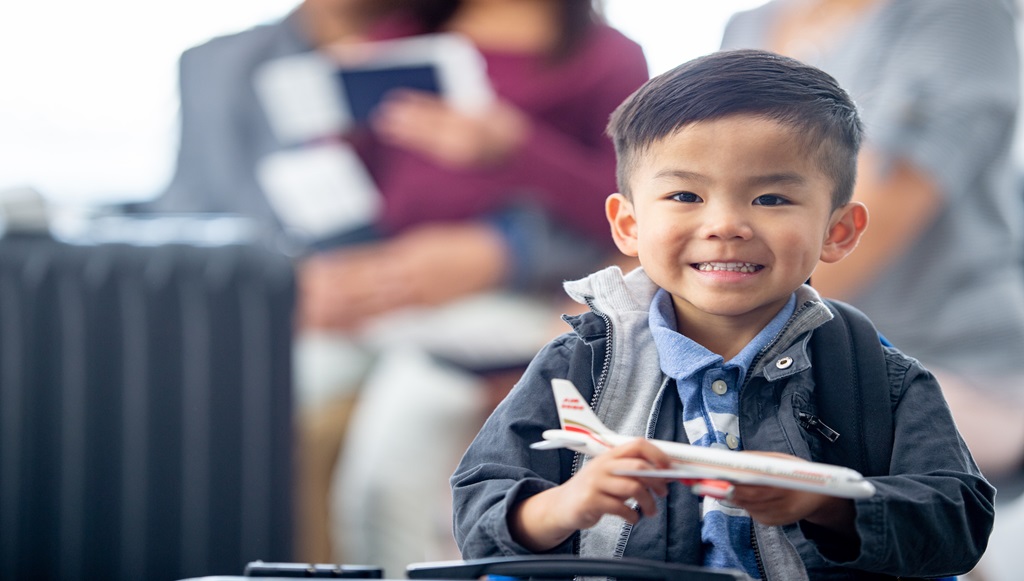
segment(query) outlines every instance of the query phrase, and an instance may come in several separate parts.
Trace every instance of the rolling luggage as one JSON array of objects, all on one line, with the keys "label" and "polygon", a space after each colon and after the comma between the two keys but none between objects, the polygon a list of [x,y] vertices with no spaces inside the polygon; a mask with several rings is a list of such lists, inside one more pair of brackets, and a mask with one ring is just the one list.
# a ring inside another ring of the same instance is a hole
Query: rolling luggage
[{"label": "rolling luggage", "polygon": [[157,580],[239,570],[254,559],[291,559],[291,346],[294,281],[290,258],[250,244],[201,245],[174,243],[146,246],[120,243],[68,244],[39,234],[0,239],[0,579],[94,579]]}]

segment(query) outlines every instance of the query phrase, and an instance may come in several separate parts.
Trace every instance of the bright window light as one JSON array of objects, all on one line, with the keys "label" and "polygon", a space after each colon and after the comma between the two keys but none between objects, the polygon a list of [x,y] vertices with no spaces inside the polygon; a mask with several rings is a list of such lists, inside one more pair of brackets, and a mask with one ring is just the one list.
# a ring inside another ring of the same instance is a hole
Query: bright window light
[{"label": "bright window light", "polygon": [[[53,202],[75,205],[116,202],[151,198],[164,187],[172,171],[177,143],[177,58],[183,50],[217,35],[238,31],[285,15],[299,0],[181,0],[169,3],[140,2],[136,0],[55,0],[48,2],[0,2],[0,190],[31,185]],[[654,75],[690,58],[715,50],[726,19],[735,11],[761,4],[765,0],[726,0],[715,2],[676,0],[604,0],[609,21],[643,46]]]}]

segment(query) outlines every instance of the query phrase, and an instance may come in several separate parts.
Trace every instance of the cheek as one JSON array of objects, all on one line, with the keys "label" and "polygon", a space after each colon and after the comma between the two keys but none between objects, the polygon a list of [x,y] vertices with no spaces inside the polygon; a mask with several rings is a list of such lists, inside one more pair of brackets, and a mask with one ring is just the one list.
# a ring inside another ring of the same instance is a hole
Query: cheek
[{"label": "cheek", "polygon": [[641,248],[650,252],[661,253],[678,251],[687,237],[687,229],[680,224],[665,220],[649,221],[638,229],[638,241]]},{"label": "cheek", "polygon": [[787,240],[785,248],[792,252],[794,257],[799,256],[800,266],[805,269],[813,269],[819,263],[822,247],[823,247],[822,240],[810,232],[802,232],[792,236]]}]

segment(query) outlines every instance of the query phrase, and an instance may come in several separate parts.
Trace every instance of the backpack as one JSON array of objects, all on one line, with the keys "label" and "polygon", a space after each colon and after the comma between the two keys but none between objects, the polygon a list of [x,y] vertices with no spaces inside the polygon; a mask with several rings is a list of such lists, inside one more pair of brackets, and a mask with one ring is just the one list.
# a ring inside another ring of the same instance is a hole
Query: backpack
[{"label": "backpack", "polygon": [[833,319],[814,330],[810,341],[816,402],[820,419],[838,433],[828,454],[845,460],[844,464],[867,476],[888,475],[893,443],[893,414],[886,360],[881,337],[871,321],[859,310],[843,302],[825,299],[825,303],[833,313]]}]

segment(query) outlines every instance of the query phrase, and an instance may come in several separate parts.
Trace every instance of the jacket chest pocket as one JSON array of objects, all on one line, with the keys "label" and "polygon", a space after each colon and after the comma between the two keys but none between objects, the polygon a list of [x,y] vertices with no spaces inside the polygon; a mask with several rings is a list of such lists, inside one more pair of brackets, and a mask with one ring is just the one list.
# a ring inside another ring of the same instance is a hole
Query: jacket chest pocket
[{"label": "jacket chest pocket", "polygon": [[808,429],[808,418],[816,418],[816,412],[812,403],[800,395],[789,392],[784,392],[780,400],[778,418],[780,427],[795,456],[811,460],[819,458],[823,450],[822,440],[815,436],[814,429]]},{"label": "jacket chest pocket", "polygon": [[806,386],[801,386],[800,377],[794,376],[765,384],[755,379],[747,388],[752,389],[746,406],[741,406],[741,430],[745,449],[780,452],[812,460],[818,457],[822,451],[822,443],[814,431],[803,427],[801,420],[815,415],[816,411],[809,393],[805,394]]},{"label": "jacket chest pocket", "polygon": [[788,377],[781,389],[778,414],[782,428],[797,455],[810,460],[820,460],[828,456],[832,446],[840,435],[821,418],[813,398],[813,387],[804,373]]},{"label": "jacket chest pocket", "polygon": [[830,445],[835,442],[839,434],[829,426],[819,417],[816,407],[804,397],[794,394],[791,398],[791,408],[789,416],[795,426],[794,430],[799,433],[799,437],[807,447],[809,454],[808,458],[812,460],[818,460],[824,457]]}]

